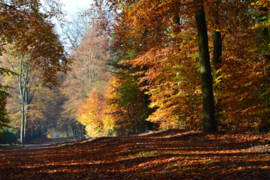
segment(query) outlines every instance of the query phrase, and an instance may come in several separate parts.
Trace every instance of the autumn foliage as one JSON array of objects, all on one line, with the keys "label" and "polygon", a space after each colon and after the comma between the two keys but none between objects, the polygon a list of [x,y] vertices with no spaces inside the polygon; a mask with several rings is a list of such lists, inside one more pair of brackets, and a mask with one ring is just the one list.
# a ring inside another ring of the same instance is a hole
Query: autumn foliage
[{"label": "autumn foliage", "polygon": [[[110,0],[105,2],[96,2],[91,11],[99,13],[99,19],[104,19],[99,24],[102,29],[112,37],[106,40],[110,46],[110,65],[113,70],[113,76],[110,80],[107,93],[101,93],[104,98],[102,101],[106,101],[104,112],[113,126],[112,130],[118,134],[131,132],[136,133],[145,131],[145,125],[147,121],[158,124],[161,129],[175,128],[186,129],[197,129],[204,130],[206,124],[204,110],[205,95],[204,91],[205,83],[200,77],[203,70],[199,48],[198,24],[196,24],[197,10],[203,8],[205,14],[209,49],[212,79],[208,79],[214,86],[213,92],[215,107],[215,123],[219,129],[246,129],[258,131],[268,131],[269,127],[269,44],[269,1],[238,1],[234,3],[227,1],[150,1],[118,1]],[[94,103],[97,105],[101,102],[94,100],[91,94],[86,101]],[[106,9],[109,9],[114,21],[107,17]],[[98,115],[99,110],[95,110]]]},{"label": "autumn foliage", "polygon": [[[31,1],[12,1],[8,3],[0,2],[0,50],[2,67],[0,69],[0,129],[9,127],[18,128],[21,124],[21,138],[24,131],[34,137],[44,137],[30,143],[44,142],[39,146],[26,147],[17,146],[0,150],[0,163],[1,177],[8,179],[35,179],[41,177],[47,179],[214,179],[269,179],[269,143],[270,119],[270,27],[269,0],[237,0],[233,1],[207,0],[138,0],[95,0],[88,11],[80,14],[80,20],[61,28],[72,47],[69,51],[70,60],[58,36],[53,30],[54,25],[49,19],[54,16],[61,19],[61,12],[55,5],[55,1],[45,1],[50,10],[41,11],[42,6],[38,0]],[[60,143],[63,139],[47,139],[43,136],[73,136],[72,140],[86,138],[86,133],[91,140],[74,144],[70,142]],[[69,28],[73,23],[77,23],[77,27]],[[10,99],[6,91],[15,96]],[[58,144],[49,146],[50,141]]]},{"label": "autumn foliage", "polygon": [[[173,128],[199,130],[206,132],[212,132],[224,129],[261,131],[269,131],[270,127],[269,116],[269,70],[270,66],[269,37],[269,0],[234,1],[200,0],[176,1],[145,0],[135,1],[128,0],[122,1],[109,0],[94,2],[88,12],[81,13],[81,17],[89,16],[82,32],[77,36],[70,31],[66,35],[71,37],[77,42],[70,42],[73,47],[70,51],[70,56],[73,61],[72,67],[57,36],[52,30],[53,26],[48,19],[52,16],[61,16],[60,12],[51,5],[51,13],[41,13],[38,1],[19,4],[2,5],[3,13],[29,26],[22,26],[20,31],[15,31],[17,24],[11,24],[8,30],[1,29],[5,41],[14,44],[16,55],[19,56],[27,52],[31,67],[39,66],[44,85],[54,87],[60,84],[57,80],[57,76],[61,76],[61,87],[58,93],[62,95],[59,101],[62,109],[60,122],[56,123],[59,128],[64,130],[80,128],[80,135],[84,133],[83,128],[90,136],[121,135],[132,133],[142,133],[146,131],[160,129],[164,130]],[[31,6],[28,15],[21,11],[19,7]],[[60,71],[64,72],[71,71],[67,75],[56,73]],[[2,18],[3,24],[9,20]],[[26,42],[19,45],[19,41]],[[38,37],[34,40],[28,38]],[[8,41],[13,38],[12,42]]]},{"label": "autumn foliage", "polygon": [[[109,85],[116,90],[106,95],[108,99],[107,104],[115,109],[109,108],[107,112],[117,118],[114,124],[121,123],[124,128],[130,132],[139,132],[139,130],[132,130],[136,122],[145,123],[145,119],[158,124],[160,128],[203,129],[203,120],[203,102],[202,81],[200,77],[200,60],[196,21],[193,10],[199,7],[204,9],[208,34],[208,42],[210,50],[210,55],[214,89],[214,95],[216,123],[219,129],[246,129],[260,131],[268,131],[269,125],[269,34],[269,1],[239,1],[232,3],[228,1],[161,1],[120,1],[110,0],[106,2],[97,2],[93,10],[99,12],[100,18],[106,18],[106,7],[110,9],[116,23],[112,23],[107,19],[101,22],[101,27],[112,36],[111,42],[112,57],[111,61],[115,71],[114,75],[118,84]],[[140,120],[142,110],[147,112],[144,121]],[[130,117],[136,118],[130,122]],[[146,110],[151,107],[150,111]]]},{"label": "autumn foliage", "polygon": [[[21,125],[21,142],[24,143],[24,134],[32,129],[31,134],[36,134],[32,131],[36,130],[42,132],[47,131],[45,124],[40,123],[45,119],[44,115],[44,111],[46,105],[47,99],[42,102],[39,101],[42,105],[38,105],[38,100],[33,98],[36,90],[44,86],[52,88],[60,85],[58,77],[59,72],[66,73],[69,69],[71,62],[66,53],[63,44],[59,41],[59,36],[55,31],[55,26],[52,19],[61,21],[63,16],[59,2],[55,1],[43,1],[35,0],[27,1],[23,0],[21,1],[0,1],[0,52],[3,65],[0,70],[1,78],[1,83],[6,84],[1,86],[1,117],[0,122],[7,122],[7,118],[9,118],[11,127],[16,129]],[[6,100],[8,92],[14,100]],[[21,124],[17,121],[21,115]],[[29,129],[24,126],[27,121]],[[14,81],[15,79],[19,80],[15,85]],[[48,92],[49,90],[45,88],[43,90]],[[35,100],[36,106],[32,106]],[[0,129],[4,128],[2,123]],[[14,90],[15,86],[19,91]],[[33,126],[39,126],[38,128]]]},{"label": "autumn foliage", "polygon": [[82,123],[82,124],[86,126],[85,128],[88,135],[92,136],[90,137],[95,137],[103,135],[103,130],[105,114],[105,111],[104,111],[106,103],[105,98],[101,93],[96,90],[98,89],[93,89],[85,102],[83,102],[82,106],[79,110],[78,115],[79,113],[78,121]]}]

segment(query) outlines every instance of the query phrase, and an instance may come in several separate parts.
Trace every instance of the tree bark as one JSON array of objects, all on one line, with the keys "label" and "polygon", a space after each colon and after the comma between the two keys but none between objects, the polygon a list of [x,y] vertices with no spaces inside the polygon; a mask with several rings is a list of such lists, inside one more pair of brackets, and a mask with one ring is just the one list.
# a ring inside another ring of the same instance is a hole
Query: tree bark
[{"label": "tree bark", "polygon": [[222,62],[221,55],[222,57],[222,43],[221,32],[219,31],[213,30],[212,32],[213,36],[212,34],[214,48],[213,57],[213,64],[216,72],[219,69],[220,68],[215,66]]},{"label": "tree bark", "polygon": [[199,49],[199,53],[200,67],[202,84],[203,102],[203,132],[208,132],[217,131],[217,127],[215,119],[214,101],[213,94],[212,76],[211,71],[209,52],[208,39],[206,22],[205,18],[205,14],[203,5],[196,5],[195,8],[195,12],[196,22],[198,33]]},{"label": "tree bark", "polygon": [[23,93],[22,78],[22,73],[24,56],[22,56],[20,64],[20,73],[18,78],[19,88],[21,103],[21,143],[24,144],[25,144],[25,138],[24,134],[25,136],[24,129],[25,131],[24,125],[25,127],[24,120],[24,97]]},{"label": "tree bark", "polygon": [[[219,29],[219,4],[222,3],[221,0],[218,0],[212,3],[216,7],[212,16],[212,19],[215,23],[215,27],[212,31],[213,49],[213,60],[212,62],[214,67],[213,72],[214,70],[214,80],[215,82],[218,78],[220,74],[221,73],[217,73],[218,69],[222,66],[218,65],[223,62],[222,61],[221,57],[222,55],[222,40],[221,31],[217,30]],[[220,97],[218,96],[218,92],[220,92],[220,89],[219,88],[215,89],[216,92],[217,93],[214,98],[215,105],[216,119],[215,119],[218,125],[219,119],[220,115],[221,117],[222,111],[222,110],[220,106]]]},{"label": "tree bark", "polygon": [[[152,131],[153,131],[153,123],[149,121],[145,120],[146,130],[147,132]],[[144,96],[145,108],[149,108],[148,107],[150,104],[150,100],[148,95],[144,94]]]},{"label": "tree bark", "polygon": [[213,52],[213,60],[214,70],[215,72],[220,68],[215,66],[222,62],[221,55],[222,57],[222,42],[221,31],[219,31],[217,30],[219,25],[219,5],[221,2],[222,1],[218,0],[214,2],[213,1],[213,5],[217,7],[214,11],[214,15],[212,16],[212,20],[215,21],[215,29],[212,30],[212,36],[214,49]]},{"label": "tree bark", "polygon": [[27,89],[26,84],[28,84],[28,68],[25,73],[24,83],[23,90],[24,106],[26,106],[26,112],[24,109],[24,132],[25,144],[28,140],[27,139],[26,131],[27,133],[27,122],[28,124],[27,120],[28,112],[27,108],[28,102]]}]

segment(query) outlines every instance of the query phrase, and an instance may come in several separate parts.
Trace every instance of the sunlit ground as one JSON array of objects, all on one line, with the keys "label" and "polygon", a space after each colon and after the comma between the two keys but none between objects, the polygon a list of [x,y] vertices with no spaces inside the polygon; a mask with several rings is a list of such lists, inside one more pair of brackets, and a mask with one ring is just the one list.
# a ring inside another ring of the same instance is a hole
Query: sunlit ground
[{"label": "sunlit ground", "polygon": [[1,174],[0,179],[138,179],[234,179],[270,179],[269,137],[260,135],[252,135],[246,132],[221,132],[213,134],[202,134],[196,131],[168,130],[170,131],[160,132],[138,136],[109,137],[90,140],[79,143],[65,143],[58,146],[54,145],[39,149],[9,149],[5,148],[0,150],[0,168]]}]

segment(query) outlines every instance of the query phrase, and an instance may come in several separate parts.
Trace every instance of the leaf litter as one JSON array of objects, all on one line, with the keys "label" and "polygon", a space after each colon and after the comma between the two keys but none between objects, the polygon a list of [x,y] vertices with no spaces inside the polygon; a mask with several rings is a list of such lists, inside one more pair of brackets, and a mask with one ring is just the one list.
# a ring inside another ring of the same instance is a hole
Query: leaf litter
[{"label": "leaf litter", "polygon": [[149,179],[249,179],[270,179],[270,137],[265,134],[255,134],[248,132],[243,132],[223,131],[215,133],[202,133],[198,131],[169,130],[165,131],[153,132],[139,135],[98,138],[81,142],[50,146],[42,149],[20,149],[15,151],[7,148],[0,149],[0,179],[87,179],[111,180],[126,179],[134,179],[138,180]]}]

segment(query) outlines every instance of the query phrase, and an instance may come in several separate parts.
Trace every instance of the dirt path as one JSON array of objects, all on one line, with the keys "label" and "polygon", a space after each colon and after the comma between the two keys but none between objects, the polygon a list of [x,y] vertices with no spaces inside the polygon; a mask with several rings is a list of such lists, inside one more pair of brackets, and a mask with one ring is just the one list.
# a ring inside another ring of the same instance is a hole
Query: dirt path
[{"label": "dirt path", "polygon": [[39,138],[29,142],[29,143],[23,146],[13,146],[8,148],[9,150],[14,151],[25,150],[38,149],[51,148],[56,147],[60,144],[65,143],[75,142],[78,140],[75,138],[72,137],[68,138]]}]

